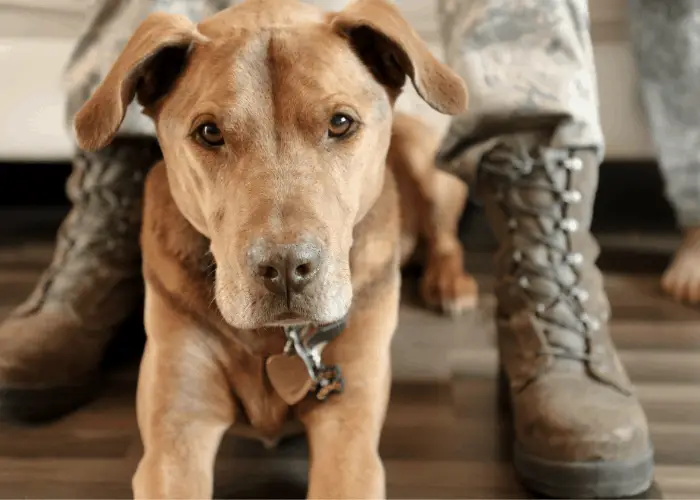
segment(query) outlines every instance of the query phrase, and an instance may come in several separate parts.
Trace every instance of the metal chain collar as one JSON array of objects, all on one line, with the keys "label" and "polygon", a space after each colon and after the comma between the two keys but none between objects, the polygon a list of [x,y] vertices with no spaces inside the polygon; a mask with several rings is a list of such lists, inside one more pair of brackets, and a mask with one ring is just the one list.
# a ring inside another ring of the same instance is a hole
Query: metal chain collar
[{"label": "metal chain collar", "polygon": [[325,401],[330,395],[343,393],[344,382],[339,365],[324,365],[321,359],[323,348],[343,331],[346,325],[346,319],[320,327],[313,325],[299,325],[283,327],[287,340],[283,353],[290,356],[296,355],[302,360],[313,383],[311,391],[318,401]]}]

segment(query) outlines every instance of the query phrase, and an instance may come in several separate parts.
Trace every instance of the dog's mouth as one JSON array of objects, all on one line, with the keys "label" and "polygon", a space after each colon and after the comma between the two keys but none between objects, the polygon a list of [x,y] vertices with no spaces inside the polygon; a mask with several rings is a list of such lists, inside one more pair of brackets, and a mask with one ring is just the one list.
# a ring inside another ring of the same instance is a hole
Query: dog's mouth
[{"label": "dog's mouth", "polygon": [[279,314],[274,317],[271,321],[266,324],[266,326],[291,326],[310,323],[313,322],[307,318],[305,318],[301,315],[294,312],[287,311]]},{"label": "dog's mouth", "polygon": [[313,319],[297,313],[287,311],[280,314],[276,315],[274,319],[266,323],[264,326],[269,327],[287,327],[314,324],[319,327],[335,324],[338,320],[319,322]]}]

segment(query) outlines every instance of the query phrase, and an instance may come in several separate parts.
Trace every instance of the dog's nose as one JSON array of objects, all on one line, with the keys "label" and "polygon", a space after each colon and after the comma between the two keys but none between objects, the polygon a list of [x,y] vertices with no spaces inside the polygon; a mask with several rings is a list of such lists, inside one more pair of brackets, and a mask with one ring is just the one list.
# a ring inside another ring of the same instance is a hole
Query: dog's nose
[{"label": "dog's nose", "polygon": [[279,295],[288,295],[292,293],[300,293],[317,277],[322,259],[322,252],[316,245],[309,243],[269,246],[259,246],[252,248],[249,254],[253,273],[258,277],[269,291]]}]

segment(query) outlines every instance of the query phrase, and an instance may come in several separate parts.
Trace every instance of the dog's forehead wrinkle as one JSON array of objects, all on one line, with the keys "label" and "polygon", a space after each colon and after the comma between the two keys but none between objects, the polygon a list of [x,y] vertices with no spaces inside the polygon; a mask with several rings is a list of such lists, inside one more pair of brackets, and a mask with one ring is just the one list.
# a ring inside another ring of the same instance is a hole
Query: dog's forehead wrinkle
[{"label": "dog's forehead wrinkle", "polygon": [[248,0],[223,10],[200,24],[200,31],[207,36],[224,36],[233,28],[243,28],[257,30],[279,27],[302,25],[309,23],[320,23],[324,21],[324,11],[315,6],[296,0]]},{"label": "dog's forehead wrinkle", "polygon": [[259,122],[272,121],[271,110],[273,103],[271,92],[272,76],[267,60],[271,39],[270,32],[262,32],[250,37],[243,47],[234,55],[232,77],[233,88],[236,101],[232,110],[234,114],[240,113],[251,117],[255,117]]}]

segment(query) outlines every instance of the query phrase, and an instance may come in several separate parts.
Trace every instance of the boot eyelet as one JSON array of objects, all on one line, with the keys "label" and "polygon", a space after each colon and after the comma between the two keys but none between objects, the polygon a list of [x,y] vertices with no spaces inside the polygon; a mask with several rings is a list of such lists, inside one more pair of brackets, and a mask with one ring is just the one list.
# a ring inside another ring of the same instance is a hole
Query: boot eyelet
[{"label": "boot eyelet", "polygon": [[591,332],[595,332],[599,330],[601,326],[598,320],[585,313],[580,318],[584,324],[587,330]]},{"label": "boot eyelet", "polygon": [[570,204],[577,204],[582,200],[582,196],[581,192],[574,190],[570,191],[566,191],[562,193],[562,199],[565,203]]},{"label": "boot eyelet", "polygon": [[517,220],[513,219],[509,219],[508,224],[509,229],[513,230],[517,229],[518,225]]},{"label": "boot eyelet", "polygon": [[584,303],[588,301],[590,297],[590,294],[586,290],[578,288],[574,290],[574,295],[577,300],[582,303]]},{"label": "boot eyelet", "polygon": [[562,161],[564,167],[572,171],[581,171],[583,168],[583,162],[580,158],[576,157],[572,157]]},{"label": "boot eyelet", "polygon": [[563,219],[560,224],[560,228],[565,231],[570,233],[574,233],[578,231],[579,227],[579,224],[577,220],[573,219]]},{"label": "boot eyelet", "polygon": [[546,311],[546,307],[544,304],[540,303],[538,303],[535,308],[537,313],[542,314]]},{"label": "boot eyelet", "polygon": [[575,266],[579,266],[583,264],[584,259],[582,254],[577,252],[577,253],[568,254],[566,257],[566,262],[571,265]]},{"label": "boot eyelet", "polygon": [[512,260],[517,263],[521,262],[522,260],[522,253],[519,251],[515,251],[512,256]]},{"label": "boot eyelet", "polygon": [[518,283],[521,288],[525,289],[529,287],[530,283],[529,284],[529,279],[525,276],[523,276],[519,278]]}]

